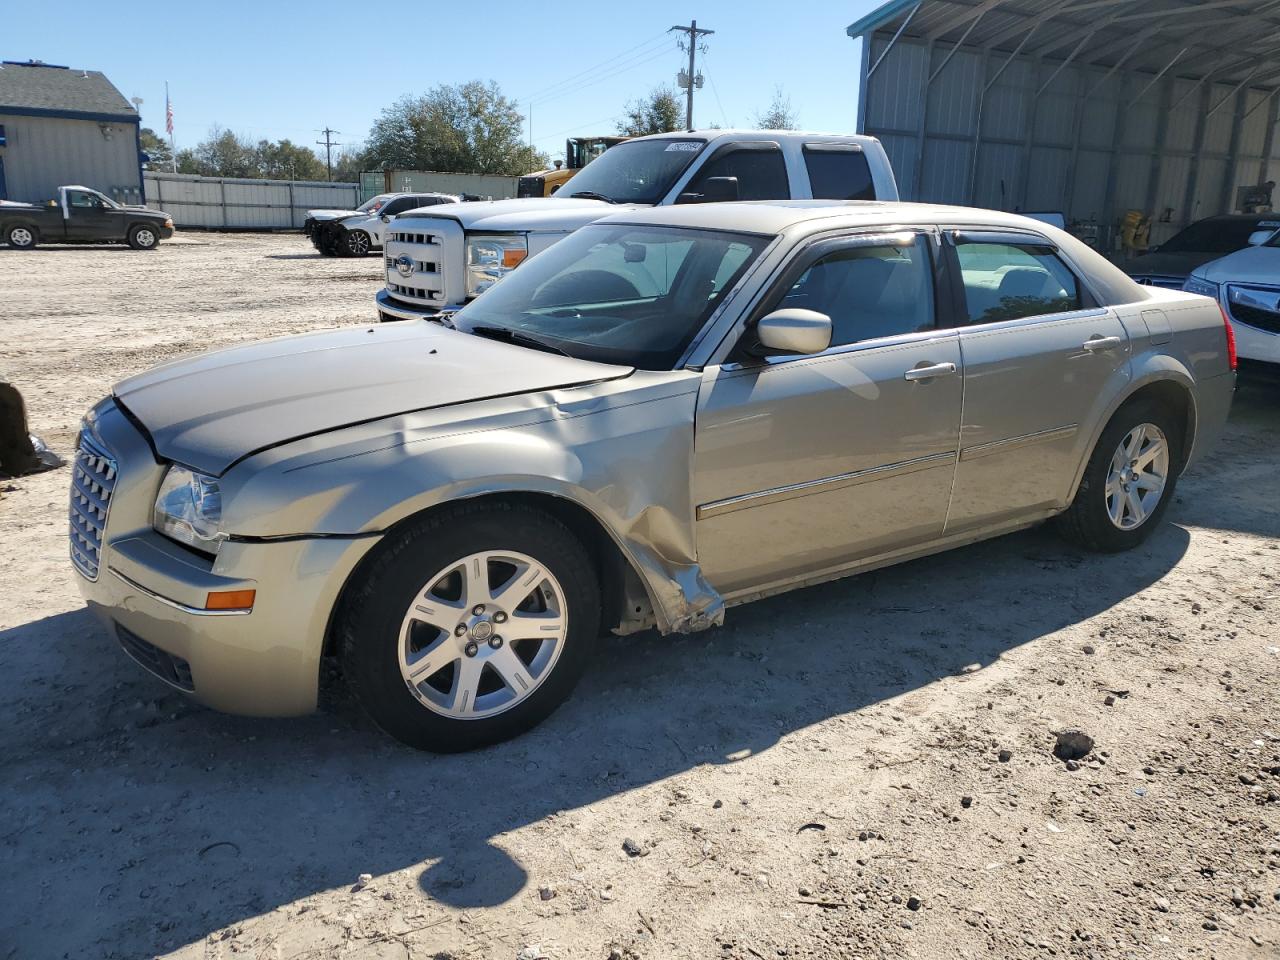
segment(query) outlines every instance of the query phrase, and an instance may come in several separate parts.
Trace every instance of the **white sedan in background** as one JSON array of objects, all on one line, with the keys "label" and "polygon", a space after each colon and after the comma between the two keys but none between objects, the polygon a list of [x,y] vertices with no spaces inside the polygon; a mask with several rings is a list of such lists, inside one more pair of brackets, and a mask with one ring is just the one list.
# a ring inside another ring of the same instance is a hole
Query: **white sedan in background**
[{"label": "white sedan in background", "polygon": [[1256,231],[1250,238],[1250,246],[1196,268],[1183,286],[1185,291],[1213,297],[1221,304],[1234,328],[1238,357],[1280,365],[1280,230],[1270,228]]}]

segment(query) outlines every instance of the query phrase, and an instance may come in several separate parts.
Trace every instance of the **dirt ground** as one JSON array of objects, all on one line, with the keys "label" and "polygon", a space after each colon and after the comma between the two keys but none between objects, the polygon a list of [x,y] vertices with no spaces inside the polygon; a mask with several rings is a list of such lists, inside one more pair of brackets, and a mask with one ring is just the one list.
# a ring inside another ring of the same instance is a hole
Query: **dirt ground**
[{"label": "dirt ground", "polygon": [[[413,753],[377,732],[332,679],[322,712],[290,722],[232,719],[193,705],[133,665],[83,610],[66,553],[66,470],[0,484],[0,753],[5,777],[0,800],[0,959],[121,957],[405,960],[918,957],[1278,957],[1280,941],[1280,390],[1245,383],[1217,454],[1184,478],[1168,521],[1140,551],[1118,556],[1082,555],[1041,529],[730,611],[726,628],[689,637],[608,639],[572,700],[532,735],[475,754],[443,757]],[[119,378],[182,353],[268,335],[370,321],[379,261],[320,260],[302,237],[187,235],[151,254],[115,249],[0,250],[0,366],[28,397],[32,429],[68,453],[80,414]],[[1097,738],[1093,756],[1074,771],[1051,755],[1055,732],[1073,726]]]}]

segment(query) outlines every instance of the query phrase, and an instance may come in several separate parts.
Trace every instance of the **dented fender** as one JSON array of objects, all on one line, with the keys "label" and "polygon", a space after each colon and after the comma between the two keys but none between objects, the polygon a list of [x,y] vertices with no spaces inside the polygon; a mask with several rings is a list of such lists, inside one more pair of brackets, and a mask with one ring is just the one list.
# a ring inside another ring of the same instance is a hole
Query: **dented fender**
[{"label": "dented fender", "polygon": [[447,503],[506,492],[553,496],[572,502],[590,514],[617,545],[647,591],[658,627],[664,632],[690,632],[723,623],[724,601],[703,575],[697,561],[692,488],[694,422],[700,374],[691,371],[639,372],[627,378],[411,413],[299,440],[262,452],[233,467],[222,479],[224,528],[232,539],[262,540],[311,536],[366,536],[383,533],[422,512]]}]

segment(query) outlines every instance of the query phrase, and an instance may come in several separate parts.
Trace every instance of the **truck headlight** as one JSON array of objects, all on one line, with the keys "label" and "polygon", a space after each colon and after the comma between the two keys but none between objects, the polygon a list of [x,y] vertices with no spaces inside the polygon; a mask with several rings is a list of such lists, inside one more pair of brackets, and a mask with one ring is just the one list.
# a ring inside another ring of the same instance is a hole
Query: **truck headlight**
[{"label": "truck headlight", "polygon": [[1191,275],[1184,283],[1182,288],[1184,292],[1188,292],[1213,298],[1215,300],[1219,299],[1219,284]]},{"label": "truck headlight", "polygon": [[170,466],[161,484],[153,509],[153,526],[159,532],[183,544],[205,553],[216,554],[225,535],[220,532],[221,514],[221,498],[218,480],[175,464]]},{"label": "truck headlight", "polygon": [[467,277],[466,296],[470,298],[477,296],[520,264],[528,255],[528,240],[524,235],[475,236],[468,238],[466,250]]}]

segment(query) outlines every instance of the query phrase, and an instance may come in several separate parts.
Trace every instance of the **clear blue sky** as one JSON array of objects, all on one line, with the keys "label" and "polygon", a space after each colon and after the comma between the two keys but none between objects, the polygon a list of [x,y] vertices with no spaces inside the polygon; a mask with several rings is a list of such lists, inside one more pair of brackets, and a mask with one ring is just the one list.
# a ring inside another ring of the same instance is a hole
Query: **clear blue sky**
[{"label": "clear blue sky", "polygon": [[3,1],[0,59],[30,59],[102,71],[128,97],[142,97],[143,125],[164,131],[164,81],[169,80],[178,148],[199,142],[214,123],[252,137],[312,143],[326,125],[340,131],[339,142],[360,143],[382,108],[405,94],[418,94],[437,84],[493,79],[524,110],[532,99],[534,145],[554,156],[562,152],[566,135],[612,132],[626,102],[673,78],[684,59],[667,27],[696,17],[700,26],[716,30],[700,63],[708,82],[695,96],[696,125],[748,126],[781,84],[806,129],[854,130],[859,46],[844,34],[845,27],[880,1],[776,3],[718,0],[627,2],[528,2],[367,4],[323,1],[300,4],[226,0],[205,4],[68,0],[56,4]]}]

